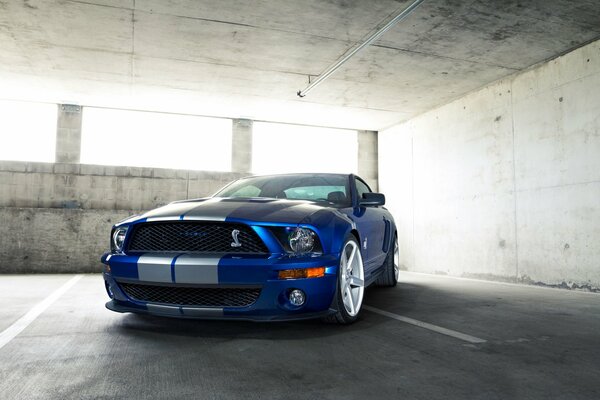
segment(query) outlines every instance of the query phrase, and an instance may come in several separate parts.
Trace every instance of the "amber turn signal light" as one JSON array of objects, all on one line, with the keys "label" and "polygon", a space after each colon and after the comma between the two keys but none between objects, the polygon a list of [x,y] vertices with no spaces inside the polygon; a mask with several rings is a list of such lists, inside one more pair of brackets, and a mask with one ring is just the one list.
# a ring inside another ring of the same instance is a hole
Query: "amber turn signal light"
[{"label": "amber turn signal light", "polygon": [[325,276],[325,267],[315,267],[317,268],[296,269],[286,270],[282,270],[278,272],[278,279],[289,279],[312,278],[317,278]]}]

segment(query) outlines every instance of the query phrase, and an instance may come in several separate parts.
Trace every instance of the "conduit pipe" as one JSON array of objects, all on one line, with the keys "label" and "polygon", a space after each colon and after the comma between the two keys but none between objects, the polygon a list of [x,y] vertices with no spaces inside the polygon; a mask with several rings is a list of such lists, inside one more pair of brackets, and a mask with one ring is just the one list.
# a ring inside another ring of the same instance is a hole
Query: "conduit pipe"
[{"label": "conduit pipe", "polygon": [[297,92],[298,97],[305,97],[308,93],[331,75],[352,57],[365,47],[369,45],[378,39],[393,26],[407,16],[419,6],[424,0],[416,0],[403,10],[400,12],[386,24],[367,38],[361,43],[350,48],[343,56],[328,67],[312,82],[304,89]]}]

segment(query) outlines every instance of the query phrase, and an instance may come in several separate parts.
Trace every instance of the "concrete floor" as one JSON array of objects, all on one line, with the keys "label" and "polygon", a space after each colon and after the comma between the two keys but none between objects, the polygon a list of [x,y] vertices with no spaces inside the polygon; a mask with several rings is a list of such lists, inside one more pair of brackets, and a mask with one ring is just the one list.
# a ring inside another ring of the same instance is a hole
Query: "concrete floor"
[{"label": "concrete floor", "polygon": [[[473,344],[365,310],[360,321],[349,327],[326,325],[316,321],[263,324],[259,323],[190,321],[117,314],[104,309],[106,298],[100,275],[86,275],[11,341],[0,349],[0,398],[5,399],[193,398],[296,399],[380,398],[431,399],[594,399],[600,396],[600,295],[559,290],[517,286],[405,273],[396,289],[368,289],[365,303],[383,310],[484,339],[485,343]],[[30,309],[72,277],[67,275],[0,276],[0,332],[10,326]]]}]

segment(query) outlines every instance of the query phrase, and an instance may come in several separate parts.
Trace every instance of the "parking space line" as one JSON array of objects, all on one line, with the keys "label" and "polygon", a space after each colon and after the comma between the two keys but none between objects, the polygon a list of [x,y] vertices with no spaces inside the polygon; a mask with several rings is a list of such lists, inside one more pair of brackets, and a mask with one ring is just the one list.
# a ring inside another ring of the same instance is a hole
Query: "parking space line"
[{"label": "parking space line", "polygon": [[539,290],[553,291],[556,293],[572,293],[596,296],[600,295],[600,292],[596,291],[589,291],[585,289],[566,289],[555,286],[544,286],[540,283],[519,283],[513,282],[495,281],[473,278],[469,278],[457,276],[445,275],[428,273],[409,271],[403,271],[404,274],[413,275],[419,275],[424,277],[436,279],[439,278],[450,280],[454,280],[496,285]]},{"label": "parking space line", "polygon": [[419,327],[430,330],[435,332],[471,343],[478,344],[487,342],[486,340],[452,330],[431,324],[396,314],[373,307],[365,305],[362,307],[367,310],[393,319]]},{"label": "parking space line", "polygon": [[0,333],[0,349],[2,348],[21,332],[29,325],[53,303],[81,279],[83,275],[76,275],[31,309],[24,315],[10,326]]}]

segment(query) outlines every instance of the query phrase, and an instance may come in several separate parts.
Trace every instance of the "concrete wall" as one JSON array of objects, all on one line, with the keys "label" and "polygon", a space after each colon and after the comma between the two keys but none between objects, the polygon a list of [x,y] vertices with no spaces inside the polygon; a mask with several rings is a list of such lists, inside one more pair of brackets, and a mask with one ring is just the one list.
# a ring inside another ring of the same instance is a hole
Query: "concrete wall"
[{"label": "concrete wall", "polygon": [[59,104],[58,108],[56,138],[55,162],[64,163],[79,163],[81,156],[82,115],[82,107],[75,105]]},{"label": "concrete wall", "polygon": [[379,185],[378,181],[379,177],[378,156],[378,132],[374,131],[368,131],[360,130],[357,131],[358,149],[357,159],[358,163],[358,175],[367,182],[373,191],[377,191]]},{"label": "concrete wall", "polygon": [[[81,149],[81,124],[84,107],[69,105],[58,105],[56,148],[56,163],[43,163],[0,161],[0,273],[49,272],[98,272],[100,267],[99,257],[108,247],[108,238],[111,225],[126,217],[176,200],[209,196],[229,182],[250,173],[252,165],[252,120],[232,120],[232,172],[209,172],[146,168],[105,166],[79,164]],[[377,132],[363,131],[359,133],[358,154],[359,170],[376,191],[377,185]]]},{"label": "concrete wall", "polygon": [[253,134],[253,121],[246,119],[234,119],[232,122],[232,150],[231,161],[232,165],[231,170],[235,172],[240,172],[249,173],[252,169],[252,156]]},{"label": "concrete wall", "polygon": [[381,190],[388,195],[390,208],[398,221],[402,264],[406,269],[423,272],[571,287],[582,287],[598,291],[600,285],[600,42],[595,42],[526,72],[495,83],[449,104],[382,132],[379,137],[379,174]]},{"label": "concrete wall", "polygon": [[112,224],[128,216],[175,200],[202,197],[210,195],[227,183],[244,175],[240,173],[186,171],[148,168],[122,167],[53,163],[33,163],[0,161],[0,272],[7,273],[40,272],[100,272],[99,256],[109,247],[109,234]]}]

